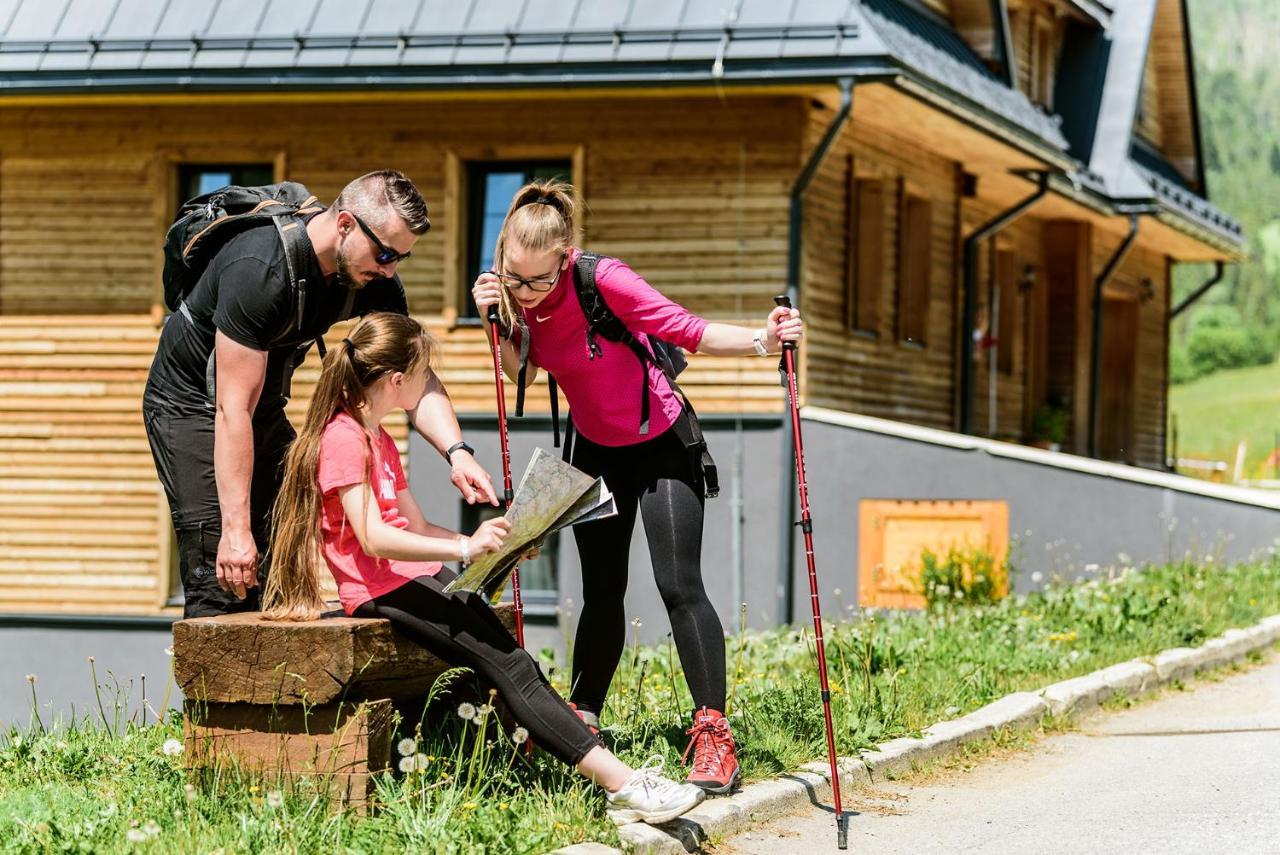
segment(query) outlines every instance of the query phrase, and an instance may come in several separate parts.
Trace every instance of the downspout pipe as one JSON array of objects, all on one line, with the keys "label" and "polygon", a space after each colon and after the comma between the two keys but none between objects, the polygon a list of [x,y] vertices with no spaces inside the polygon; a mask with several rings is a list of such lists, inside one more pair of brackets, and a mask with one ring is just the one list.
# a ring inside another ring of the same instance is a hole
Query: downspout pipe
[{"label": "downspout pipe", "polygon": [[[786,290],[793,306],[800,307],[799,292],[803,243],[804,194],[851,114],[854,82],[852,77],[844,77],[837,81],[840,91],[840,104],[826,131],[798,176],[791,190],[788,242],[787,281]],[[781,510],[779,572],[776,595],[779,623],[791,623],[794,603],[796,499],[794,467],[784,467],[785,474],[780,478],[782,493],[780,505]],[[781,458],[784,462],[793,451],[792,439],[784,429]]]},{"label": "downspout pipe", "polygon": [[977,310],[978,253],[981,241],[1004,228],[1018,218],[1045,195],[1049,188],[1050,171],[1037,172],[1037,189],[1027,197],[981,226],[965,239],[963,247],[963,305],[961,339],[960,393],[960,431],[965,434],[973,434],[974,341],[973,331]]},{"label": "downspout pipe", "polygon": [[1225,270],[1225,263],[1220,260],[1215,263],[1215,272],[1199,288],[1176,305],[1170,312],[1169,319],[1171,321],[1201,298],[1215,285],[1223,278]]},{"label": "downspout pipe", "polygon": [[1127,255],[1138,235],[1140,215],[1137,211],[1129,214],[1129,228],[1125,238],[1095,280],[1092,304],[1092,326],[1090,364],[1090,378],[1088,417],[1088,455],[1093,458],[1098,457],[1097,430],[1101,375],[1101,353],[1103,330],[1103,288]]}]

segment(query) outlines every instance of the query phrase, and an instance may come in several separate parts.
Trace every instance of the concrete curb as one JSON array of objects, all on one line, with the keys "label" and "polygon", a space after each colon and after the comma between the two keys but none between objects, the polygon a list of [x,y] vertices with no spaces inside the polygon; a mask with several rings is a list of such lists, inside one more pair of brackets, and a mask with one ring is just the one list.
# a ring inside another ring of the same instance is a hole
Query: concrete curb
[{"label": "concrete curb", "polygon": [[[927,762],[951,756],[966,745],[989,738],[996,730],[1022,731],[1035,727],[1046,714],[1069,714],[1091,710],[1112,697],[1138,695],[1162,685],[1237,661],[1280,640],[1280,615],[1274,615],[1247,629],[1232,629],[1196,648],[1171,648],[1153,656],[1116,664],[1077,678],[1061,681],[1038,691],[1013,693],[958,719],[939,722],[926,729],[921,737],[893,739],[856,758],[837,758],[842,792],[869,783],[878,776],[906,772]],[[657,827],[638,822],[619,829],[623,850],[596,843],[582,843],[556,850],[549,855],[622,855],[623,851],[643,855],[679,855],[697,851],[712,838],[724,838],[803,807],[831,800],[830,769],[825,760],[806,764],[800,770],[746,786],[733,796],[710,799],[678,819]]]}]

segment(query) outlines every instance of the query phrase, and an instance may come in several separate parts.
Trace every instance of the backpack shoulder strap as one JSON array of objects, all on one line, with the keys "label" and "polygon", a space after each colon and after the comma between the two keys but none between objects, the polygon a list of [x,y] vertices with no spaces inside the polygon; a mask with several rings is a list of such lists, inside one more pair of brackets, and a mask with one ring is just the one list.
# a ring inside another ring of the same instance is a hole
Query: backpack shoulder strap
[{"label": "backpack shoulder strap", "polygon": [[596,269],[603,256],[583,251],[575,262],[573,282],[578,300],[587,321],[588,352],[590,360],[600,355],[601,349],[594,339],[598,334],[607,340],[624,344],[641,363],[640,405],[641,409],[639,435],[648,435],[650,424],[650,408],[647,367],[651,363],[662,367],[652,354],[613,312],[608,306],[596,282]]},{"label": "backpack shoulder strap", "polygon": [[[283,246],[287,275],[294,302],[292,309],[292,321],[276,339],[278,341],[301,328],[304,315],[307,283],[303,273],[305,266],[303,240],[305,229],[302,220],[290,213],[273,216],[272,220]],[[323,356],[323,343],[320,350]]]}]

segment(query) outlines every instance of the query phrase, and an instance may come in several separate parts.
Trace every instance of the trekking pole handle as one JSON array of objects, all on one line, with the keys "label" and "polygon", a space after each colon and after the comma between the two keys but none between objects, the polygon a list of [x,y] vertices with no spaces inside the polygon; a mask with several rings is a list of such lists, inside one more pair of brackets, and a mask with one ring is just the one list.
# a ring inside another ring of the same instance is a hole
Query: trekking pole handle
[{"label": "trekking pole handle", "polygon": [[[791,309],[792,305],[790,299],[787,295],[776,295],[773,299],[776,306]],[[797,348],[795,342],[782,342],[783,350],[789,350],[793,351]]]}]

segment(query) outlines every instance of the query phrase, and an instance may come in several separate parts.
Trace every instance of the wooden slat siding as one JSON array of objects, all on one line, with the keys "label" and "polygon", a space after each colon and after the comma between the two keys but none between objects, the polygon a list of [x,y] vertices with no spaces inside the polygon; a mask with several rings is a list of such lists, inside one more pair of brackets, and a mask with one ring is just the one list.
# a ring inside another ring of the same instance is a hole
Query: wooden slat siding
[{"label": "wooden slat siding", "polygon": [[[1163,126],[1161,113],[1163,100],[1163,81],[1158,71],[1154,52],[1149,49],[1144,67],[1142,89],[1140,96],[1140,106],[1135,129],[1138,135],[1158,149],[1163,149]],[[1154,47],[1154,33],[1151,47]]]},{"label": "wooden slat siding", "polygon": [[1159,108],[1164,154],[1194,187],[1197,166],[1196,159],[1194,117],[1192,110],[1191,80],[1187,66],[1186,32],[1183,23],[1182,5],[1185,0],[1160,0],[1157,8],[1149,53],[1160,81]]},{"label": "wooden slat siding", "polygon": [[0,610],[150,612],[158,601],[162,546],[168,546],[160,531],[162,494],[155,475],[141,420],[140,399],[157,332],[146,315],[105,317],[0,316],[0,548]]},{"label": "wooden slat siding", "polygon": [[[806,196],[802,300],[808,326],[805,353],[805,400],[811,404],[947,429],[952,429],[954,316],[953,278],[956,262],[954,244],[956,194],[953,163],[887,131],[853,121],[834,144]],[[846,326],[848,244],[851,232],[847,164],[851,155],[858,176],[885,180],[882,281],[876,339],[853,334]],[[925,349],[904,348],[897,339],[898,211],[896,185],[903,178],[932,201],[930,304]],[[808,122],[806,151],[812,150],[830,120],[830,111],[813,111]]]},{"label": "wooden slat siding", "polygon": [[[143,149],[104,155],[97,149],[75,153],[14,152],[9,144],[14,125],[6,122],[0,138],[0,248],[0,312],[94,312],[101,311],[146,312],[152,299],[150,289],[139,289],[138,282],[150,284],[159,273],[159,251],[151,244],[152,200],[138,189],[146,184],[150,157]],[[144,242],[132,237],[142,229],[150,238]]]},{"label": "wooden slat siding", "polygon": [[[340,140],[315,132],[328,121],[333,108],[314,104],[184,107],[7,110],[0,145],[4,153],[3,222],[6,257],[0,287],[6,313],[55,311],[66,308],[66,289],[54,296],[46,286],[48,262],[30,252],[11,254],[11,245],[45,251],[48,235],[65,226],[67,200],[93,196],[113,216],[92,218],[88,238],[78,232],[84,275],[59,280],[83,282],[87,292],[75,294],[77,311],[146,311],[151,291],[137,290],[140,279],[151,285],[159,268],[153,239],[129,240],[123,225],[154,220],[149,200],[136,192],[157,157],[181,160],[184,151],[206,159],[211,146],[270,161],[286,139],[288,175],[329,201],[349,178],[392,163],[413,178],[428,198],[433,225],[401,272],[415,312],[433,316],[441,313],[444,245],[451,228],[443,202],[446,151],[474,147],[486,138],[575,146],[586,142],[588,247],[624,257],[661,289],[701,313],[724,318],[757,314],[746,309],[763,299],[763,309],[785,278],[788,189],[795,173],[799,141],[795,130],[803,104],[798,98],[751,99],[652,99],[621,110],[615,101],[527,101],[514,116],[481,102],[420,103],[388,120],[385,106],[341,107],[352,126],[380,128],[380,133],[353,134]],[[546,126],[530,131],[527,115],[547,116]],[[120,155],[98,157],[106,139]],[[137,199],[137,211],[120,208],[120,200]],[[120,276],[104,283],[103,268]]]}]

